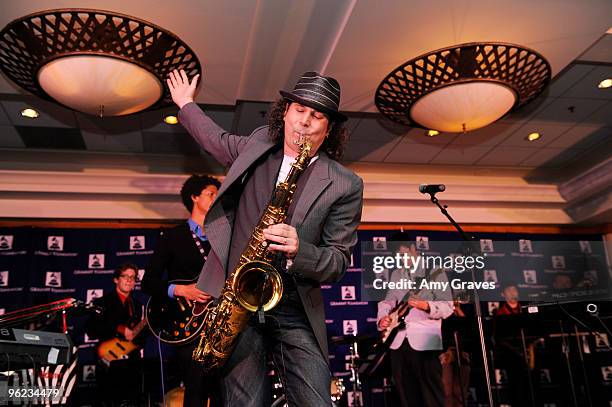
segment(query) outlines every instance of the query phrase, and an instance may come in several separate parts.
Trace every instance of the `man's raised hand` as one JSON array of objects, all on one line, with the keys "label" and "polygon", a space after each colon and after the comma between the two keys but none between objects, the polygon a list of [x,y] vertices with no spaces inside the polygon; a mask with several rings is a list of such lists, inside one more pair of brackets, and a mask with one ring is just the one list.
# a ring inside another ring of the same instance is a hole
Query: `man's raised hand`
[{"label": "man's raised hand", "polygon": [[173,70],[168,77],[167,82],[171,95],[172,99],[176,105],[180,108],[189,103],[194,101],[195,94],[198,80],[200,75],[198,73],[189,83],[189,78],[184,70]]}]

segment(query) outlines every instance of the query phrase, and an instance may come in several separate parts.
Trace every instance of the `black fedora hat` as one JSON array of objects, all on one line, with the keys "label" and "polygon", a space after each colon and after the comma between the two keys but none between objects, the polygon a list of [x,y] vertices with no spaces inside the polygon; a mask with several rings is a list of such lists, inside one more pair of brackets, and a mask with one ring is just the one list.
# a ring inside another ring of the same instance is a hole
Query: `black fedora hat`
[{"label": "black fedora hat", "polygon": [[280,90],[280,94],[285,98],[329,115],[334,119],[343,122],[348,118],[339,112],[340,92],[340,85],[334,78],[321,76],[316,72],[305,72],[297,82],[292,92]]}]

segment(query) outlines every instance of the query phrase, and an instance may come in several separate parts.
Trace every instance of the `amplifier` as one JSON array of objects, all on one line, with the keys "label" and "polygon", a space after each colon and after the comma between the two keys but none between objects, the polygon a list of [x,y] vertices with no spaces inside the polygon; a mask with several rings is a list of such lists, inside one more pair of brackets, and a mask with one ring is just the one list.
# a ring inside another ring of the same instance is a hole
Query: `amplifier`
[{"label": "amplifier", "polygon": [[62,333],[8,328],[0,328],[0,369],[12,370],[25,369],[49,365],[67,364],[70,360],[72,353],[72,343],[68,335]]}]

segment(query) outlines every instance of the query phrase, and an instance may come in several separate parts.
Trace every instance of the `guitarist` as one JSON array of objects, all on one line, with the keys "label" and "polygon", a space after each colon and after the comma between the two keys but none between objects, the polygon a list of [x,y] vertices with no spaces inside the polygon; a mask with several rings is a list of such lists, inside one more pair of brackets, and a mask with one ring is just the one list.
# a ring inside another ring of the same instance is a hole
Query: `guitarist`
[{"label": "guitarist", "polygon": [[[141,286],[144,292],[152,296],[175,298],[181,297],[190,301],[206,302],[210,300],[210,296],[195,286],[211,246],[204,231],[204,220],[220,186],[219,181],[212,177],[204,175],[192,175],[185,181],[180,192],[182,201],[191,216],[188,220],[167,231],[162,235],[154,253],[146,269]],[[176,355],[185,389],[184,406],[204,406],[208,397],[213,395],[211,380],[205,376],[202,367],[192,361],[192,352],[198,341],[176,346]]]},{"label": "guitarist", "polygon": [[[378,329],[383,331],[389,328],[394,321],[389,314],[399,302],[406,301],[410,309],[404,319],[405,326],[400,328],[390,345],[389,355],[394,383],[397,389],[402,407],[444,407],[444,392],[442,382],[442,373],[439,358],[442,348],[441,320],[451,315],[453,311],[452,296],[450,292],[441,292],[434,290],[401,290],[389,290],[384,300],[378,303]],[[391,276],[391,281],[395,282],[404,279],[415,281],[418,286],[423,279],[431,281],[448,281],[445,272],[418,269],[412,274],[409,269],[396,269]],[[417,254],[415,244],[409,241],[410,237],[408,233],[398,232],[390,238],[399,245],[398,252],[416,258]]]},{"label": "guitarist", "polygon": [[[88,321],[86,329],[88,336],[99,339],[100,343],[117,337],[140,344],[143,336],[136,336],[135,327],[142,321],[142,304],[131,295],[136,283],[138,266],[128,263],[120,265],[114,272],[113,277],[115,289],[94,301],[94,305],[99,306],[102,310],[101,314],[96,314]],[[109,363],[101,363],[96,375],[102,399],[114,398],[122,400],[135,400],[138,396],[140,375],[138,366],[139,352],[133,351],[129,355],[130,360],[119,360]]]}]

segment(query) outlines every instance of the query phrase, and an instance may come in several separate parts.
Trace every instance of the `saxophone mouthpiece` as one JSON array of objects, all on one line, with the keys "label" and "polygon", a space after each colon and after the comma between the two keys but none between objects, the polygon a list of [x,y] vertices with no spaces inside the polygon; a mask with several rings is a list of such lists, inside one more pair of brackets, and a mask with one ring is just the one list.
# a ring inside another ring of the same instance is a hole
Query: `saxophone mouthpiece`
[{"label": "saxophone mouthpiece", "polygon": [[295,145],[302,146],[304,144],[306,137],[302,134],[301,133],[298,139],[294,139],[293,142]]}]

